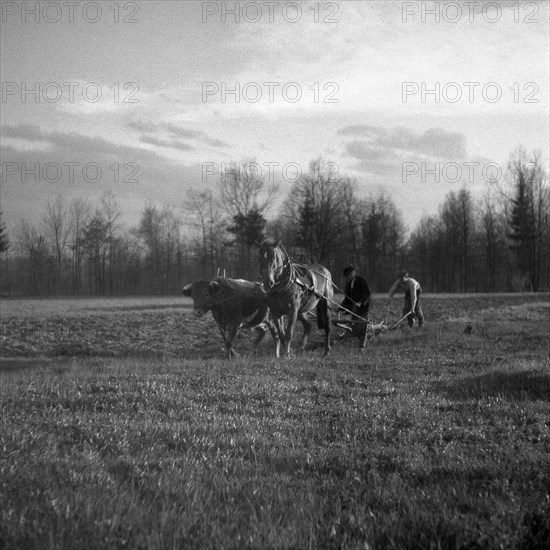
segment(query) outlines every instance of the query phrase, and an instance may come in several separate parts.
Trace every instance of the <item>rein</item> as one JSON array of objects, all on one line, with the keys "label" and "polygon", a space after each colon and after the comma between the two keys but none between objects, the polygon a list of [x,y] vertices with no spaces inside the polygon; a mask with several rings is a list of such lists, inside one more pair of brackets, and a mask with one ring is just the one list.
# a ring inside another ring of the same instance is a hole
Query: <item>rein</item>
[{"label": "rein", "polygon": [[[360,316],[352,311],[340,305],[336,302],[330,298],[326,298],[329,303],[344,311],[354,317],[364,322],[364,318]],[[308,268],[303,264],[299,263],[301,262],[293,261],[297,265],[309,269],[314,273],[322,277],[326,280],[328,280],[327,276],[312,268]],[[331,280],[330,282],[335,289],[345,296],[347,296],[343,290],[341,289]]]},{"label": "rein", "polygon": [[[266,292],[282,293],[287,291],[296,280],[296,266],[299,266],[312,272],[313,273],[322,277],[328,281],[328,277],[322,273],[295,260],[293,261],[281,242],[279,246],[286,258],[286,260],[281,270],[282,274],[288,265],[290,268],[290,273],[287,280],[280,280],[270,289]],[[365,319],[347,308],[341,306],[331,298],[325,297],[326,300],[332,305],[343,310],[347,313],[361,321]],[[345,292],[330,280],[330,284],[337,290],[346,296]],[[315,293],[316,292],[314,288],[308,289],[308,290]]]}]

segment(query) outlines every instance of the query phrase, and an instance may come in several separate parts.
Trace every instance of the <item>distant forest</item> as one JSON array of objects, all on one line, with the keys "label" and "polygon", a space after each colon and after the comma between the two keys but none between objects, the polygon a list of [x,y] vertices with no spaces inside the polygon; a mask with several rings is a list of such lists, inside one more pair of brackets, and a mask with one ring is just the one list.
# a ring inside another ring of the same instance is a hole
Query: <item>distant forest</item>
[{"label": "distant forest", "polygon": [[96,205],[83,198],[67,203],[60,195],[47,202],[41,223],[37,227],[24,219],[9,231],[0,218],[0,292],[5,296],[179,294],[184,283],[225,273],[229,277],[259,280],[258,244],[267,239],[282,240],[291,256],[301,261],[319,261],[331,270],[335,284],[340,285],[342,268],[352,262],[376,292],[386,292],[400,270],[405,269],[429,292],[549,291],[550,287],[550,194],[547,175],[537,154],[530,155],[519,149],[510,158],[505,178],[489,186],[484,197],[474,198],[466,188],[448,194],[436,215],[422,218],[408,235],[401,213],[387,193],[359,199],[357,182],[349,178],[323,173],[320,160],[312,161],[309,172],[292,186],[285,198],[280,196],[278,189],[247,170],[229,172],[214,189],[188,188],[184,204],[177,208],[160,208],[152,204],[145,206],[137,227],[124,228],[121,222],[123,212],[114,194],[108,192]]}]

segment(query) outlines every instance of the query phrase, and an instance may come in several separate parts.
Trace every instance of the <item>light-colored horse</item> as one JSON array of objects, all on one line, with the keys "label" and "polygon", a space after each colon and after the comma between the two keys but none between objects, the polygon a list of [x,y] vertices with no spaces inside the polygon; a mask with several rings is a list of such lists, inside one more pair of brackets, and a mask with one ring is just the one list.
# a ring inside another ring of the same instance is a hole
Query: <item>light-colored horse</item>
[{"label": "light-colored horse", "polygon": [[[299,351],[303,351],[309,334],[311,330],[311,323],[306,315],[316,307],[317,313],[318,327],[325,329],[325,345],[324,356],[330,352],[330,334],[331,326],[329,316],[328,302],[333,298],[333,288],[331,274],[324,266],[317,264],[309,264],[305,265],[292,261],[280,241],[276,243],[263,242],[260,249],[260,269],[263,282],[267,292],[267,301],[276,325],[280,340],[284,343],[286,355],[290,356],[291,351],[290,347],[297,318],[303,323],[304,331],[299,347]],[[285,332],[283,321],[283,315],[288,315],[288,322]]]}]

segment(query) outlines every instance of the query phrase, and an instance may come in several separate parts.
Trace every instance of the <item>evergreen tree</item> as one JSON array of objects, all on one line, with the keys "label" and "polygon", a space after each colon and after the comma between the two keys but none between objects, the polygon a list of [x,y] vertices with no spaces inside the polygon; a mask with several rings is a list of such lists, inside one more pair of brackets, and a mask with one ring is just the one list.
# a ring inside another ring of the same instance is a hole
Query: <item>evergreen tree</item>
[{"label": "evergreen tree", "polygon": [[508,235],[511,241],[510,248],[514,251],[518,268],[521,273],[528,278],[530,289],[536,291],[538,286],[536,268],[536,234],[533,193],[534,180],[536,173],[522,158],[511,162],[510,168],[514,181],[514,195],[511,201],[511,206],[509,218],[509,231]]},{"label": "evergreen tree", "polygon": [[9,241],[6,226],[4,222],[2,220],[2,216],[3,212],[1,210],[0,212],[0,253],[4,252],[8,249],[10,244]]},{"label": "evergreen tree", "polygon": [[265,236],[264,233],[267,220],[256,207],[254,207],[246,213],[239,213],[233,216],[233,225],[228,226],[228,231],[236,236],[236,241],[244,244],[247,248],[251,248],[256,243],[263,241]]}]

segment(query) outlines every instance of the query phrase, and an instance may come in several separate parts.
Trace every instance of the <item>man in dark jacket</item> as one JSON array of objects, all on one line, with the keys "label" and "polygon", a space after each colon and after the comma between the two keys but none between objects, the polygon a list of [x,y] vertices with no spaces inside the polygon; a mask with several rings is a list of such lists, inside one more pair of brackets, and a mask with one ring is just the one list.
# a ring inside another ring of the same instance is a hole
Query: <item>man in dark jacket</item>
[{"label": "man in dark jacket", "polygon": [[[368,315],[371,304],[371,299],[372,293],[366,280],[362,277],[357,275],[354,266],[350,265],[343,270],[343,274],[346,281],[345,292],[345,297],[341,304],[339,311],[349,314],[350,310],[353,314],[351,320],[358,320],[357,315],[368,321]],[[365,324],[361,323],[352,325],[354,335],[360,337],[364,335],[366,328]]]}]

